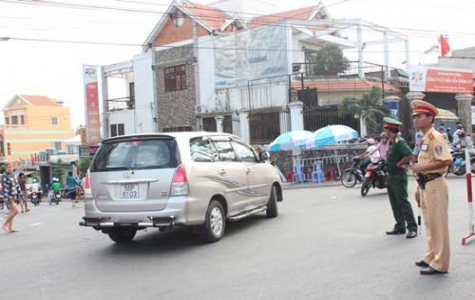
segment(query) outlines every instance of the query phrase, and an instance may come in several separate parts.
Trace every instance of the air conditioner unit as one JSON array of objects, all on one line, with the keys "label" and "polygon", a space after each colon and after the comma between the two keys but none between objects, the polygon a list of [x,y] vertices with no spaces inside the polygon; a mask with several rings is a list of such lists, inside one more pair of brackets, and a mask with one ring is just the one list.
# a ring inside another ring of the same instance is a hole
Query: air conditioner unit
[{"label": "air conditioner unit", "polygon": [[197,105],[196,108],[196,113],[207,113],[208,111],[208,107],[205,105]]}]

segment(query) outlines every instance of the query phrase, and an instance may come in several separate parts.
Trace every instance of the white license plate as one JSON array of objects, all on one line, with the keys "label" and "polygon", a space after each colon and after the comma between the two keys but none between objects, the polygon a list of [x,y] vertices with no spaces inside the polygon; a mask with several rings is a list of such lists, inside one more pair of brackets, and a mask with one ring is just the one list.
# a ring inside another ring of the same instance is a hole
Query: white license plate
[{"label": "white license plate", "polygon": [[138,199],[139,197],[139,185],[137,184],[124,184],[120,186],[120,197],[123,199]]}]

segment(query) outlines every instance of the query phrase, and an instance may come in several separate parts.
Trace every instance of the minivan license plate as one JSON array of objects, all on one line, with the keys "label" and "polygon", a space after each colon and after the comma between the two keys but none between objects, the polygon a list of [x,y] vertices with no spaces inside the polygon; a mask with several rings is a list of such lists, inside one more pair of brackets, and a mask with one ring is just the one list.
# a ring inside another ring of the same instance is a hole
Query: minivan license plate
[{"label": "minivan license plate", "polygon": [[125,184],[121,185],[121,198],[124,199],[138,199],[139,197],[139,188],[138,184]]}]

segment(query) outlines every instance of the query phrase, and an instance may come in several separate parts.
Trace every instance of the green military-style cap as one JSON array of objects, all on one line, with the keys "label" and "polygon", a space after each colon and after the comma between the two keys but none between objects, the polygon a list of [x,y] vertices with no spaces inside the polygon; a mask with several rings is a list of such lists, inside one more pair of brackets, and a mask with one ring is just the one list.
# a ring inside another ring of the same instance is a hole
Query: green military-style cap
[{"label": "green military-style cap", "polygon": [[383,120],[384,124],[383,127],[386,128],[399,129],[399,126],[403,124],[399,121],[389,117],[384,117]]}]

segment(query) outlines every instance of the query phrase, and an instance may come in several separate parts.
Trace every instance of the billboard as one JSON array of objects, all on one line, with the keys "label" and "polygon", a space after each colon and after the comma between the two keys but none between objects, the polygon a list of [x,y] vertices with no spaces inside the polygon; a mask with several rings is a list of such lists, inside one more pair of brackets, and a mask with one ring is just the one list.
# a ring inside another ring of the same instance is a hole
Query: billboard
[{"label": "billboard", "polygon": [[417,92],[453,93],[464,93],[473,94],[473,73],[471,70],[438,68],[426,66],[411,66],[409,69],[409,79],[410,91]]},{"label": "billboard", "polygon": [[[214,40],[215,56],[215,85],[216,89],[247,85],[249,80],[279,76],[288,74],[287,53],[287,37],[286,26],[263,26],[235,33]],[[289,80],[286,76],[281,80]]]},{"label": "billboard", "polygon": [[86,133],[87,143],[91,145],[96,145],[100,143],[100,116],[98,94],[98,84],[97,67],[95,66],[83,65],[84,92],[85,96],[86,127]]}]

